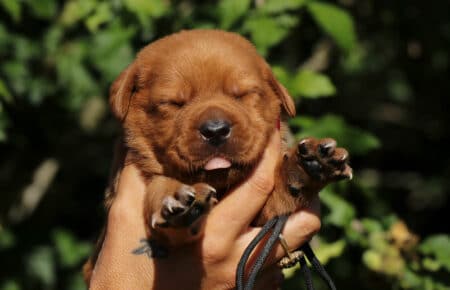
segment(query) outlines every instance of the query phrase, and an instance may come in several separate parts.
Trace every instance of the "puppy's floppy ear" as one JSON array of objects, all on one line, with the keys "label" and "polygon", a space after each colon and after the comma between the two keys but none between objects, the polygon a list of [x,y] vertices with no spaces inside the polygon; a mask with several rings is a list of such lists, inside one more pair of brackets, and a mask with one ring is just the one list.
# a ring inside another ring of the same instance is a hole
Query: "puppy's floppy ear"
[{"label": "puppy's floppy ear", "polygon": [[284,109],[290,117],[294,117],[296,114],[296,109],[295,104],[292,98],[287,90],[275,77],[272,71],[267,63],[265,63],[264,66],[265,77],[270,86],[275,93],[279,98],[282,104]]},{"label": "puppy's floppy ear", "polygon": [[133,95],[137,90],[137,65],[134,63],[132,63],[118,76],[111,86],[109,93],[110,93],[109,100],[112,111],[117,118],[121,121],[125,120],[131,101]]}]

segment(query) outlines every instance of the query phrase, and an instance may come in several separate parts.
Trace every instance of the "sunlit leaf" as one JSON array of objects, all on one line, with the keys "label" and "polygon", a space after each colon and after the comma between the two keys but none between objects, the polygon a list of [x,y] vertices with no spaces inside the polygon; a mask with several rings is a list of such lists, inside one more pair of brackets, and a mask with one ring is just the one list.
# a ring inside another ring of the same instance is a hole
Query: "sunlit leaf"
[{"label": "sunlit leaf", "polygon": [[291,86],[294,92],[290,92],[294,95],[299,95],[302,97],[311,98],[328,97],[333,95],[336,93],[336,89],[330,79],[326,75],[319,73],[307,70],[302,70],[293,78]]},{"label": "sunlit leaf", "polygon": [[439,270],[440,269],[442,265],[439,261],[429,258],[428,259],[427,257],[422,260],[422,264],[423,266],[426,270],[434,272]]},{"label": "sunlit leaf", "polygon": [[424,254],[433,255],[438,262],[450,272],[450,236],[443,234],[431,236],[424,240],[419,247],[419,250]]},{"label": "sunlit leaf", "polygon": [[274,66],[273,65],[272,70],[277,80],[289,89],[288,87],[290,83],[291,79],[291,77],[289,73],[288,73],[286,69],[280,66]]},{"label": "sunlit leaf", "polygon": [[282,39],[286,37],[290,29],[296,25],[298,21],[298,18],[287,15],[283,15],[278,17],[272,17],[261,15],[254,15],[246,20],[243,26],[244,32],[249,33],[253,42],[256,46],[259,52],[264,55],[266,54],[269,48],[279,43]]},{"label": "sunlit leaf", "polygon": [[249,8],[251,1],[249,0],[221,0],[218,5],[218,11],[220,26],[223,29],[229,29],[238,19],[242,17]]},{"label": "sunlit leaf", "polygon": [[354,208],[351,204],[334,192],[328,187],[321,191],[320,196],[321,196],[321,200],[326,206],[330,211],[330,213],[324,217],[324,222],[340,227],[345,227],[350,225],[351,221],[355,218],[356,212]]},{"label": "sunlit leaf", "polygon": [[365,218],[361,220],[361,222],[364,228],[367,232],[381,232],[383,231],[383,227],[381,223],[375,219]]},{"label": "sunlit leaf", "polygon": [[168,2],[161,0],[123,0],[123,2],[125,6],[128,10],[137,14],[143,13],[149,16],[157,17],[161,16],[167,11],[168,7]]},{"label": "sunlit leaf", "polygon": [[98,30],[99,26],[109,21],[113,18],[113,14],[111,10],[110,4],[106,2],[99,4],[96,8],[94,13],[86,19],[85,23],[88,28],[91,32],[95,32]]},{"label": "sunlit leaf", "polygon": [[72,26],[86,17],[94,10],[97,4],[97,0],[72,0],[65,3],[63,10],[61,14],[60,19],[61,23],[66,26]]},{"label": "sunlit leaf", "polygon": [[71,267],[76,266],[88,256],[91,250],[91,245],[88,243],[80,241],[77,241],[75,237],[71,233],[66,230],[59,229],[54,232],[53,237],[56,247],[59,259],[62,266],[67,267]]},{"label": "sunlit leaf", "polygon": [[363,261],[368,268],[378,272],[379,271],[382,269],[383,263],[383,258],[381,254],[379,252],[371,250],[368,250],[363,253],[363,258],[362,256]]},{"label": "sunlit leaf", "polygon": [[343,49],[349,51],[355,44],[356,40],[356,36],[353,19],[347,11],[333,4],[317,1],[311,1],[306,5],[316,21],[323,30],[334,38],[337,44]]},{"label": "sunlit leaf", "polygon": [[346,241],[343,239],[341,239],[331,243],[327,243],[321,239],[319,245],[315,250],[315,253],[318,258],[321,262],[321,263],[325,265],[326,264],[332,259],[341,256],[344,250],[346,245]]}]

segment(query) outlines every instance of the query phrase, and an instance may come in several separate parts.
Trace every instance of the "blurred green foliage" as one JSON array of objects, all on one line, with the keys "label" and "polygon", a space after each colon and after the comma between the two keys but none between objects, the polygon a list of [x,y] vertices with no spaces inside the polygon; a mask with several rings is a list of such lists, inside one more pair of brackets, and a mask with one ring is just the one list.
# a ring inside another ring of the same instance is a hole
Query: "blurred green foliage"
[{"label": "blurred green foliage", "polygon": [[[113,140],[118,128],[107,111],[107,93],[109,84],[131,61],[138,49],[157,38],[182,29],[199,28],[219,28],[237,32],[249,38],[273,66],[274,72],[296,100],[299,116],[290,121],[295,137],[333,137],[352,153],[355,178],[352,183],[343,182],[327,188],[320,194],[324,205],[323,229],[313,243],[321,260],[326,263],[339,288],[376,289],[450,289],[450,246],[449,227],[444,217],[448,210],[449,157],[444,155],[450,131],[446,121],[448,102],[441,93],[448,90],[450,23],[448,18],[449,4],[438,0],[434,6],[418,1],[394,1],[383,3],[373,0],[316,1],[312,0],[231,0],[209,1],[179,0],[0,0],[0,145],[1,149],[0,180],[0,290],[39,289],[85,289],[79,269],[91,250],[94,238],[102,223],[101,196],[110,164]],[[286,289],[296,289],[301,282],[294,268],[287,271]]]}]

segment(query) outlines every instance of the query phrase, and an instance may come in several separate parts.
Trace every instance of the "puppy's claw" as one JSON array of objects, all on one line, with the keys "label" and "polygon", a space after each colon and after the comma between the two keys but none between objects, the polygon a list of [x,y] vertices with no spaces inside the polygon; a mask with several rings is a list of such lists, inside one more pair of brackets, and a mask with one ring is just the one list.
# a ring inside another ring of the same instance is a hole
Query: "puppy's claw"
[{"label": "puppy's claw", "polygon": [[158,213],[154,213],[151,218],[151,226],[154,230],[155,229],[158,227],[167,227],[167,221],[161,217],[162,216]]},{"label": "puppy's claw", "polygon": [[182,184],[170,195],[165,197],[162,201],[162,207],[152,217],[151,224],[152,228],[161,227],[178,227],[176,228],[195,226],[200,217],[208,213],[211,208],[218,202],[215,196],[216,190],[212,187],[204,183],[199,183],[191,186]]},{"label": "puppy's claw", "polygon": [[333,155],[337,145],[335,140],[330,138],[326,138],[321,141],[318,147],[319,153],[322,157],[327,157]]},{"label": "puppy's claw", "polygon": [[178,212],[182,212],[185,208],[185,207],[182,203],[171,196],[167,196],[163,201],[163,215],[169,215],[164,211],[166,210],[171,214],[177,213]]},{"label": "puppy's claw", "polygon": [[190,205],[195,201],[196,197],[195,189],[193,187],[186,185],[182,185],[175,193],[175,197],[183,206],[184,204],[188,206]]},{"label": "puppy's claw", "polygon": [[209,185],[206,185],[206,186],[210,191],[211,194],[215,195],[217,193],[216,189]]}]

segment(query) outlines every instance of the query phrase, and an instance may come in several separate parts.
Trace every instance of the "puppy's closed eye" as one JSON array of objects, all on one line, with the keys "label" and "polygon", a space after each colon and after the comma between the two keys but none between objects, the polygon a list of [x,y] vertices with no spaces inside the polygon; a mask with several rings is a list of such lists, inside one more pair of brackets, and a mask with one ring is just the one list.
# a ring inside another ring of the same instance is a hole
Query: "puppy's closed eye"
[{"label": "puppy's closed eye", "polygon": [[150,104],[147,111],[150,114],[154,114],[160,112],[165,112],[171,110],[177,110],[182,108],[185,104],[185,102],[180,100],[161,100],[154,103]]},{"label": "puppy's closed eye", "polygon": [[158,102],[157,106],[160,107],[167,107],[165,106],[176,108],[181,108],[185,105],[185,101],[179,100],[162,100]]},{"label": "puppy's closed eye", "polygon": [[237,99],[243,99],[250,96],[263,96],[263,90],[259,88],[251,88],[253,89],[238,91],[236,91],[232,93],[232,96]]}]

